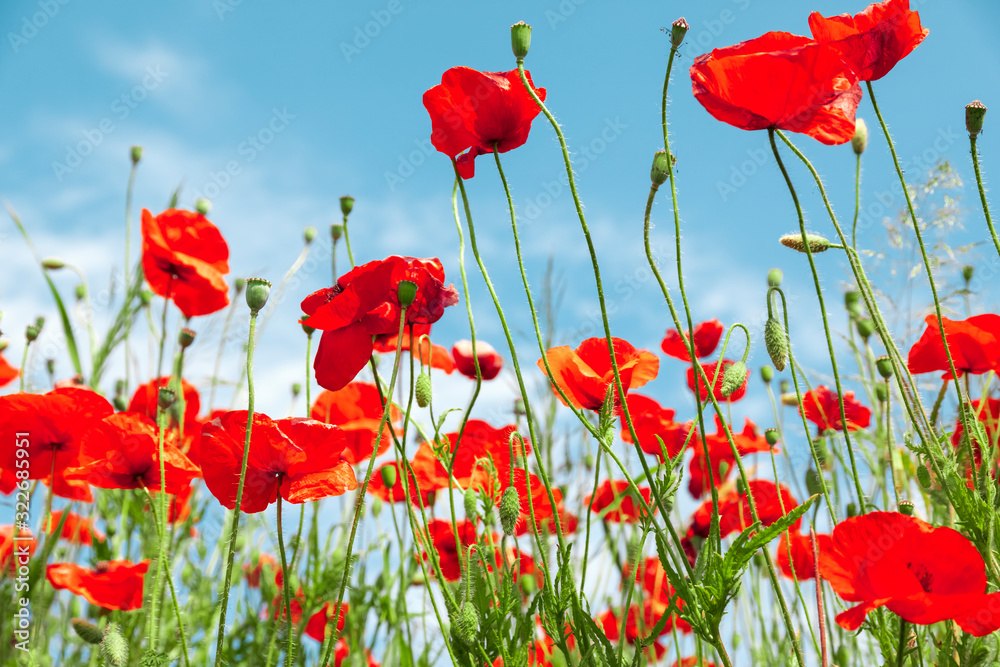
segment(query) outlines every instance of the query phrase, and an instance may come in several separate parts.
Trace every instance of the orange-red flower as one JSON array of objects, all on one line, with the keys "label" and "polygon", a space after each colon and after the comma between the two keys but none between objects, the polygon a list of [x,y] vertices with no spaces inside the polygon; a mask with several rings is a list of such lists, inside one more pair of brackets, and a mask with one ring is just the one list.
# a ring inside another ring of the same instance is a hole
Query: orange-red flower
[{"label": "orange-red flower", "polygon": [[[615,386],[614,374],[607,341],[603,338],[590,338],[583,341],[575,350],[566,345],[547,349],[546,355],[556,383],[563,389],[572,405],[578,408],[597,410],[603,405],[608,388]],[[612,338],[622,386],[625,391],[643,386],[656,377],[659,367],[659,359],[648,351],[635,348],[624,339]],[[538,360],[538,367],[545,371],[544,360]]]},{"label": "orange-red flower", "polygon": [[265,566],[269,567],[275,574],[275,578],[276,582],[279,587],[283,585],[282,570],[277,560],[272,556],[262,552],[259,556],[257,565],[252,566],[248,563],[244,563],[243,570],[245,574],[247,586],[253,588],[259,588],[261,576]]},{"label": "orange-red flower", "polygon": [[[756,479],[749,482],[750,494],[755,502],[759,518],[763,526],[767,527],[798,506],[798,502],[785,486],[763,479]],[[724,538],[730,534],[741,532],[753,524],[749,503],[745,492],[741,492],[732,484],[719,490],[720,537]],[[712,499],[703,502],[701,506],[694,512],[688,532],[688,536],[708,537],[713,508]],[[794,530],[801,522],[801,518],[790,527]]]},{"label": "orange-red flower", "polygon": [[108,609],[128,611],[141,608],[143,603],[143,588],[144,578],[149,566],[149,559],[136,564],[126,560],[115,560],[99,563],[92,570],[70,563],[59,563],[47,565],[46,573],[48,581],[56,590],[69,590],[76,595],[83,597],[92,604]]},{"label": "orange-red flower", "polygon": [[480,375],[483,380],[492,380],[499,374],[503,367],[503,358],[489,343],[482,341],[476,341],[474,356],[472,342],[468,340],[461,340],[454,344],[451,353],[458,371],[462,374],[472,379],[476,379],[476,363],[478,359]]},{"label": "orange-red flower", "polygon": [[342,631],[344,626],[349,607],[349,603],[342,603],[339,608],[339,613],[334,613],[334,603],[326,602],[319,611],[310,616],[305,627],[305,635],[317,641],[324,642],[327,627],[332,624],[336,615],[338,631]]},{"label": "orange-red flower", "polygon": [[[962,320],[942,319],[949,350],[959,377],[965,373],[980,374],[996,369],[1000,364],[1000,314],[981,314]],[[949,378],[951,374],[936,315],[931,313],[924,319],[927,327],[919,339],[910,349],[907,364],[911,373],[923,373],[935,371],[944,371],[943,378]]]},{"label": "orange-red flower", "polygon": [[[402,339],[402,350],[411,351],[411,329],[413,343],[418,349],[418,359],[423,365],[440,370],[449,375],[455,371],[455,362],[447,348],[433,343],[427,338],[421,338],[430,335],[431,329],[431,324],[411,324],[404,332]],[[396,333],[377,335],[374,341],[374,351],[381,353],[391,353],[396,351],[399,346],[399,339]]]},{"label": "orange-red flower", "polygon": [[[105,542],[105,535],[94,527],[92,520],[81,516],[74,512],[69,512],[60,534],[60,538],[76,544],[90,546],[94,541]],[[47,523],[46,532],[53,533],[62,521],[63,510],[53,510]]]},{"label": "orange-red flower", "polygon": [[[794,530],[782,534],[779,541],[776,554],[776,562],[782,574],[789,579],[806,580],[812,579],[816,577],[815,561],[811,537]],[[830,535],[817,535],[817,542],[821,550],[829,539]]]},{"label": "orange-red flower", "polygon": [[[521,438],[512,436],[518,430],[513,424],[498,429],[483,420],[469,419],[459,441],[459,432],[447,433],[436,447],[428,442],[421,443],[413,457],[412,464],[415,470],[422,470],[427,473],[426,478],[434,481],[433,489],[447,488],[448,484],[448,471],[435,454],[435,449],[443,449],[453,457],[452,474],[457,482],[464,487],[480,488],[491,494],[496,490],[495,475],[478,461],[485,459],[490,462],[499,475],[501,485],[506,485],[510,468],[521,460]],[[525,454],[531,454],[531,444],[525,441]],[[511,445],[515,459],[511,462]]]},{"label": "orange-red flower", "polygon": [[857,604],[836,616],[837,623],[849,632],[858,629],[870,611],[884,606],[904,620],[920,626],[951,619],[965,631],[979,638],[1000,629],[1000,592],[987,594],[987,580],[983,558],[975,546],[959,532],[947,527],[935,527],[917,518],[893,512],[874,512],[841,521],[834,529],[830,540],[821,546],[820,573],[845,601]]},{"label": "orange-red flower", "polygon": [[697,656],[690,656],[674,662],[672,667],[699,667],[699,665],[704,665],[704,667],[716,667],[715,662],[707,661],[701,662]]},{"label": "orange-red flower", "polygon": [[218,229],[200,213],[171,208],[154,217],[149,210],[143,208],[141,225],[143,242],[142,263],[145,279],[155,294],[172,300],[186,317],[212,314],[229,304],[229,288],[223,276],[229,272],[229,248]]},{"label": "orange-red flower", "polygon": [[[695,429],[693,422],[679,423],[673,421],[675,413],[674,409],[663,408],[656,400],[640,394],[632,393],[625,398],[640,447],[646,453],[655,455],[662,460],[662,452],[658,438],[662,440],[669,457],[674,458],[684,449],[690,432]],[[632,443],[633,440],[620,405],[618,411],[622,426],[621,437],[626,443]],[[689,442],[697,442],[697,435],[693,434]]]},{"label": "orange-red flower", "polygon": [[[466,557],[464,548],[476,543],[476,531],[475,526],[472,522],[465,520],[460,520],[456,522],[458,533],[458,543],[463,549],[461,553],[457,550],[455,533],[452,528],[451,521],[442,519],[433,519],[428,524],[431,546],[437,553],[437,557],[442,573],[446,581],[456,581],[461,577],[462,565]],[[432,570],[430,563],[431,556],[424,552],[423,557],[428,563],[428,570]],[[422,543],[425,536],[419,535]]]},{"label": "orange-red flower", "polygon": [[[725,359],[718,362],[701,365],[709,382],[713,382],[713,394],[717,401],[722,401],[734,402],[740,400],[745,395],[750,374],[750,370],[746,369],[746,377],[741,385],[727,397],[722,395],[722,388],[723,380],[726,370],[737,362]],[[701,400],[705,402],[708,398],[708,387],[699,375],[697,379],[697,385]],[[690,390],[694,393],[696,376],[694,366],[687,368],[687,384]]]},{"label": "orange-red flower", "polygon": [[0,356],[0,388],[1,388],[9,384],[18,378],[20,374],[19,370],[7,361],[1,353]]},{"label": "orange-red flower", "polygon": [[860,80],[869,81],[880,79],[922,42],[930,30],[921,27],[918,11],[909,11],[909,0],[888,0],[873,4],[854,16],[847,14],[824,18],[819,12],[813,12],[809,17],[810,28],[816,41],[828,43],[838,51]]},{"label": "orange-red flower", "polygon": [[18,529],[15,538],[15,529],[13,525],[2,525],[0,529],[0,575],[9,574],[15,574],[21,566],[27,568],[31,557],[37,548],[37,542],[28,529],[24,528]]},{"label": "orange-red flower", "polygon": [[[346,444],[345,434],[340,428],[311,419],[289,418],[276,421],[261,413],[254,413],[242,505],[243,512],[253,513],[262,511],[280,495],[287,502],[301,503],[341,494],[358,487],[354,471],[342,454]],[[206,484],[214,496],[227,508],[235,509],[247,424],[248,411],[232,411],[204,426],[201,447],[202,466]]]},{"label": "orange-red flower", "polygon": [[[584,501],[585,506],[591,504],[591,511],[602,515],[605,521],[616,523],[637,523],[646,511],[638,501],[626,480],[606,480],[598,486],[592,500],[589,495]],[[647,505],[651,505],[651,493],[649,487],[638,487],[639,492]]]},{"label": "orange-red flower", "polygon": [[[540,111],[521,81],[517,70],[500,73],[482,72],[466,67],[453,67],[442,74],[442,83],[431,88],[423,94],[423,103],[431,118],[432,126],[431,142],[438,151],[457,160],[458,171],[464,180],[474,177],[474,160],[479,155],[493,153],[495,144],[497,152],[506,152],[522,145],[527,141],[531,123]],[[541,101],[545,101],[546,89],[534,87],[529,72],[524,74]],[[458,155],[467,149],[471,149],[466,153]]]},{"label": "orange-red flower", "polygon": [[690,70],[694,95],[713,117],[741,129],[754,130],[773,128],[804,133],[826,144],[841,144],[851,140],[855,131],[855,113],[861,98],[857,75],[844,63],[838,50],[807,38],[782,32],[770,32],[760,37],[731,46],[717,49],[696,58]]},{"label": "orange-red flower", "polygon": [[[427,462],[431,468],[413,466],[413,475],[408,475],[405,485],[403,477],[406,466],[398,466],[395,461],[388,462],[377,469],[368,486],[368,492],[386,502],[398,503],[406,500],[406,493],[408,489],[410,502],[419,507],[428,507],[433,505],[437,490],[447,487],[447,480],[444,476],[445,471],[438,461]],[[394,476],[395,482],[391,488],[385,485],[383,469],[391,469],[396,472]]]},{"label": "orange-red flower", "polygon": [[[701,358],[711,355],[715,350],[724,331],[724,327],[717,318],[699,323],[694,327],[693,340],[696,357]],[[669,356],[685,361],[691,361],[690,352],[677,329],[668,329],[661,343],[661,350]],[[690,331],[687,336],[691,336]]]},{"label": "orange-red flower", "polygon": [[[362,382],[351,382],[340,390],[334,391],[324,390],[317,398],[309,414],[313,419],[340,427],[345,432],[346,442],[343,457],[353,465],[366,460],[373,454],[375,440],[383,414],[383,407],[377,387],[373,384]],[[383,429],[377,450],[378,455],[387,451],[392,441],[388,422]],[[389,421],[396,424],[401,418],[401,412],[395,406],[391,406]]]},{"label": "orange-red flower", "polygon": [[[706,462],[704,444],[699,440],[693,440],[692,444],[693,456],[689,464],[689,478],[688,489],[693,497],[699,498],[712,487],[709,478],[710,470],[717,486],[729,479],[735,466],[735,458],[726,435],[722,420],[715,415],[716,433],[705,437],[708,447],[710,463]],[[740,455],[744,456],[758,452],[768,451],[770,447],[765,438],[758,433],[756,425],[746,417],[742,433],[731,429],[734,442]]]},{"label": "orange-red flower", "polygon": [[[688,623],[677,615],[679,610],[683,609],[684,604],[669,582],[666,573],[657,557],[647,557],[639,565],[636,580],[642,588],[643,592],[644,605],[648,606],[655,624],[670,607],[671,603],[676,603],[676,609],[664,626],[662,634],[668,633],[675,627],[685,633],[689,633],[693,630]],[[622,575],[624,581],[628,580],[630,567],[627,562]],[[648,625],[646,629],[650,629],[653,625]]]},{"label": "orange-red flower", "polygon": [[[844,431],[844,425],[842,421],[838,394],[823,385],[819,385],[805,394],[802,400],[805,418],[817,425],[820,434],[829,429],[840,431]],[[844,393],[844,408],[847,419],[847,429],[851,431],[862,429],[870,424],[871,411],[854,398],[854,392],[849,391]]]},{"label": "orange-red flower", "polygon": [[[159,389],[168,385],[171,380],[171,376],[164,376],[141,385],[137,387],[128,405],[128,411],[142,413],[155,421],[158,410],[158,401]],[[185,432],[197,425],[200,408],[200,397],[196,388],[185,380],[181,379],[181,386],[184,402],[184,416]],[[178,425],[177,414],[170,413],[172,427]],[[179,407],[180,402],[178,396],[178,402],[174,404]]]},{"label": "orange-red flower", "polygon": [[391,256],[385,259],[364,264],[341,276],[334,287],[316,291],[301,302],[301,308],[307,317],[302,320],[310,326],[324,331],[314,362],[315,379],[324,388],[335,391],[347,385],[367,363],[374,350],[373,336],[398,334],[401,312],[397,291],[400,281],[410,281],[417,285],[415,301],[406,309],[406,324],[431,324],[440,319],[446,307],[457,304],[458,295],[453,285],[444,285],[444,271],[439,259],[418,259],[410,257]]},{"label": "orange-red flower", "polygon": [[[642,636],[648,634],[662,614],[658,616],[651,605],[644,604],[642,611],[643,617],[641,631],[639,620],[640,606],[634,603],[629,609],[626,616],[624,638],[628,643],[633,644]],[[595,619],[604,631],[607,638],[612,642],[618,642],[621,637],[621,628],[620,613],[610,609],[602,613]],[[659,661],[666,654],[666,647],[656,640],[650,647],[646,649],[647,659],[651,662]]]}]

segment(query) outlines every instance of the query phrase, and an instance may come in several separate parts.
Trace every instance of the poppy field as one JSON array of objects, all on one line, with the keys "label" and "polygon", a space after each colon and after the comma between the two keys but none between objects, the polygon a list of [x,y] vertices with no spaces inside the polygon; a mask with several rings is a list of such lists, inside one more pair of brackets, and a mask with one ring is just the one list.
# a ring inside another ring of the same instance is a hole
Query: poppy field
[{"label": "poppy field", "polygon": [[[802,35],[774,31],[679,62],[691,26],[681,17],[662,30],[663,80],[649,83],[645,122],[656,130],[646,198],[618,232],[622,246],[641,248],[655,297],[642,305],[662,319],[662,340],[626,340],[602,257],[618,249],[603,246],[577,184],[581,159],[559,118],[556,76],[530,69],[531,25],[510,26],[510,70],[493,73],[459,65],[434,73],[423,97],[432,160],[447,168],[451,219],[438,256],[372,256],[351,237],[355,198],[340,196],[319,290],[305,289],[298,275],[320,231],[306,226],[303,253],[284,275],[236,276],[229,244],[242,230],[214,224],[212,201],[199,195],[188,209],[179,187],[165,209],[132,196],[148,156],[140,145],[130,148],[123,251],[124,280],[108,322],[95,318],[91,290],[69,247],[36,249],[31,223],[7,205],[17,242],[38,268],[23,279],[43,284],[57,314],[0,337],[0,665],[335,667],[815,666],[974,667],[1000,664],[1000,392],[1000,317],[971,298],[974,266],[957,266],[937,231],[948,226],[955,167],[938,162],[928,175],[906,168],[876,93],[932,32],[906,0],[883,0],[852,15],[801,11]],[[807,268],[809,280],[787,281],[779,268],[762,275],[757,296],[761,323],[723,322],[692,297],[684,225],[710,224],[684,215],[682,194],[699,167],[670,142],[686,128],[670,121],[670,101],[688,94],[720,125],[755,134],[774,168],[753,183],[769,193],[771,213],[795,229],[773,244],[774,260]],[[556,332],[557,293],[528,246],[509,154],[535,141],[559,154],[574,218],[561,243],[584,249],[590,266],[579,282],[596,296],[595,330],[569,340]],[[900,323],[896,287],[879,283],[891,258],[867,249],[859,233],[862,161],[873,145],[888,150],[902,203],[892,249],[909,258],[904,280],[928,298],[918,318]],[[261,411],[255,374],[273,341],[259,336],[283,299],[298,304],[296,379],[288,412]],[[977,142],[986,125],[987,106],[975,99],[963,114],[976,204],[966,221],[992,264],[1000,258]],[[502,249],[517,273],[496,270],[476,234],[477,184],[495,180],[510,233]],[[851,157],[855,210],[837,211],[816,157],[827,150]],[[60,356],[38,363],[43,338],[57,331]],[[236,339],[241,361],[234,378],[221,359]],[[822,367],[796,356],[807,347],[821,349]],[[439,324],[447,315],[465,335],[451,339]],[[752,417],[732,414],[741,403],[767,406]],[[676,387],[688,401],[671,405],[658,397]],[[56,277],[80,276],[72,294]],[[947,270],[965,289],[945,288]],[[791,311],[814,323],[806,332]],[[670,246],[670,263],[654,247]]]}]

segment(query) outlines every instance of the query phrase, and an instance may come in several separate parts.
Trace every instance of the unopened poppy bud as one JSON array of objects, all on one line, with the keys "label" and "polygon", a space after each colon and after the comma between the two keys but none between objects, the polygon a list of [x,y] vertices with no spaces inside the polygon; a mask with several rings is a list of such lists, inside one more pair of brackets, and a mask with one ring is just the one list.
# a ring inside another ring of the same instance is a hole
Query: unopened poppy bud
[{"label": "unopened poppy bud", "polygon": [[212,206],[212,202],[208,199],[203,197],[196,199],[195,204],[195,210],[200,214],[204,216],[208,215],[211,210]]},{"label": "unopened poppy bud", "polygon": [[832,467],[826,442],[821,436],[813,441],[813,446],[818,464],[825,470],[831,470]]},{"label": "unopened poppy bud", "polygon": [[584,463],[587,470],[593,470],[595,463],[595,457],[589,453],[584,456]]},{"label": "unopened poppy bud", "polygon": [[55,371],[55,359],[50,358],[46,360],[46,370],[49,375],[53,375]]},{"label": "unopened poppy bud", "polygon": [[743,386],[747,379],[747,366],[741,361],[737,361],[726,368],[722,378],[720,392],[723,397],[727,398]]},{"label": "unopened poppy bud", "polygon": [[683,17],[681,17],[672,23],[671,30],[671,44],[673,49],[677,49],[682,43],[689,28],[689,25]]},{"label": "unopened poppy bud", "polygon": [[763,365],[760,369],[760,375],[762,379],[765,383],[769,383],[773,380],[774,371],[773,367],[767,365]]},{"label": "unopened poppy bud", "polygon": [[414,301],[416,297],[417,285],[415,282],[407,280],[403,280],[398,283],[397,290],[398,298],[401,306],[405,308],[411,305]]},{"label": "unopened poppy bud", "polygon": [[841,645],[834,654],[837,665],[844,666],[850,664],[850,653],[846,645]]},{"label": "unopened poppy bud", "polygon": [[2,352],[6,350],[10,343],[9,339],[5,338],[0,338],[0,352]]},{"label": "unopened poppy bud", "polygon": [[127,642],[115,623],[109,623],[105,628],[103,640],[101,643],[100,652],[103,663],[106,667],[124,667],[129,664],[129,647]]},{"label": "unopened poppy bud", "polygon": [[77,635],[86,642],[92,644],[100,644],[103,639],[103,633],[97,626],[82,618],[73,618],[70,623]]},{"label": "unopened poppy bud", "polygon": [[470,488],[466,489],[464,496],[464,506],[466,519],[474,523],[479,517],[478,504],[478,495],[474,489]]},{"label": "unopened poppy bud", "polygon": [[42,260],[41,265],[43,269],[50,270],[56,270],[64,268],[65,264],[61,259],[54,257],[50,257]]},{"label": "unopened poppy bud", "polygon": [[335,244],[343,236],[344,230],[344,225],[335,223],[330,225],[331,238]]},{"label": "unopened poppy bud", "polygon": [[974,267],[970,265],[965,265],[962,270],[962,274],[964,281],[968,284],[971,280],[974,274]]},{"label": "unopened poppy bud", "polygon": [[387,489],[391,489],[396,484],[397,478],[397,471],[395,467],[387,465],[381,468],[380,472],[383,484]]},{"label": "unopened poppy bud", "polygon": [[886,385],[882,383],[874,385],[874,394],[877,400],[882,403],[886,402],[888,398],[888,390]]},{"label": "unopened poppy bud", "polygon": [[769,317],[766,322],[764,336],[766,349],[773,364],[778,371],[783,371],[786,365],[788,353],[788,344],[784,329],[780,322],[775,317]]},{"label": "unopened poppy bud", "polygon": [[526,411],[524,401],[522,397],[517,397],[514,402],[514,414],[519,417],[526,415]]},{"label": "unopened poppy bud", "polygon": [[781,269],[773,268],[768,271],[767,276],[767,283],[768,287],[777,287],[781,284],[783,277],[783,273]]},{"label": "unopened poppy bud", "polygon": [[339,198],[342,215],[346,218],[352,211],[355,200],[352,196],[343,196]]},{"label": "unopened poppy bud", "polygon": [[196,334],[193,330],[187,328],[183,328],[178,335],[178,343],[182,349],[185,349],[191,345],[195,340]]},{"label": "unopened poppy bud", "polygon": [[652,183],[658,186],[663,184],[668,180],[671,168],[671,164],[668,161],[667,153],[664,151],[657,151],[654,155],[651,170],[651,179]]},{"label": "unopened poppy bud", "polygon": [[913,516],[915,509],[914,503],[909,500],[901,500],[898,504],[898,511],[902,514],[909,516]]},{"label": "unopened poppy bud", "polygon": [[[742,477],[741,477],[736,480],[736,484],[737,494],[745,496],[747,493],[747,489]],[[720,473],[721,471],[721,465],[720,467]]]},{"label": "unopened poppy bud", "polygon": [[781,380],[779,384],[779,389],[780,393],[784,394],[790,392],[791,388],[790,382],[787,380]]},{"label": "unopened poppy bud", "polygon": [[453,618],[451,629],[451,633],[454,639],[466,648],[470,650],[476,646],[479,632],[479,617],[474,605],[471,601],[465,600]]},{"label": "unopened poppy bud", "polygon": [[115,409],[120,412],[122,411],[126,411],[128,404],[123,395],[118,395],[112,398],[112,403]]},{"label": "unopened poppy bud", "polygon": [[310,244],[314,239],[318,232],[315,226],[307,226],[304,230],[303,234],[304,240],[306,244]]},{"label": "unopened poppy bud", "polygon": [[418,406],[424,408],[431,404],[432,398],[432,391],[431,378],[427,373],[421,372],[418,377],[415,384],[415,395]]},{"label": "unopened poppy bud", "polygon": [[847,516],[849,518],[857,517],[858,511],[857,505],[853,502],[848,503],[846,510]]},{"label": "unopened poppy bud", "polygon": [[311,327],[307,323],[303,322],[301,325],[302,329],[307,336],[311,336],[315,332],[315,328]]},{"label": "unopened poppy bud", "polygon": [[77,300],[81,301],[85,299],[87,295],[87,288],[84,283],[80,283],[75,286],[74,293]]},{"label": "unopened poppy bud", "polygon": [[511,38],[512,50],[515,57],[520,63],[527,55],[529,51],[531,39],[531,26],[522,21],[511,26]]},{"label": "unopened poppy bud", "polygon": [[301,392],[302,388],[302,383],[296,382],[291,385],[291,389],[293,398],[298,396]]},{"label": "unopened poppy bud", "polygon": [[513,535],[515,531],[516,525],[520,512],[520,501],[517,489],[512,486],[508,486],[504,491],[501,497],[499,508],[499,515],[501,526],[505,534],[509,535]]},{"label": "unopened poppy bud", "polygon": [[810,495],[814,495],[822,493],[823,487],[823,479],[821,474],[819,471],[810,468],[806,473],[805,478],[805,482],[807,490]]},{"label": "unopened poppy bud", "polygon": [[883,355],[876,359],[876,368],[881,377],[887,380],[891,378],[894,372],[891,360],[888,356]]},{"label": "unopened poppy bud", "polygon": [[133,165],[137,164],[141,161],[143,154],[143,147],[138,145],[133,145],[130,150],[130,155],[131,161]]},{"label": "unopened poppy bud", "polygon": [[255,278],[250,278],[246,284],[246,302],[253,314],[258,313],[265,305],[268,299],[271,283],[265,279]]},{"label": "unopened poppy bud", "polygon": [[859,335],[866,341],[875,331],[875,324],[871,319],[865,318],[856,320],[856,328]]},{"label": "unopened poppy bud", "polygon": [[718,466],[718,470],[720,478],[725,478],[728,474],[730,467],[727,461],[721,461]]},{"label": "unopened poppy bud", "polygon": [[916,469],[918,481],[924,489],[931,489],[933,482],[930,471],[925,465],[918,465]]},{"label": "unopened poppy bud", "polygon": [[158,393],[158,405],[160,409],[165,410],[169,408],[173,405],[177,398],[176,393],[174,390],[167,387],[160,387]]},{"label": "unopened poppy bud", "polygon": [[791,407],[798,407],[798,400],[796,394],[791,392],[785,392],[780,395],[780,401],[784,406]]},{"label": "unopened poppy bud", "polygon": [[143,289],[140,293],[140,299],[142,306],[147,307],[152,303],[153,296],[153,292],[147,289]]},{"label": "unopened poppy bud", "polygon": [[40,334],[39,328],[36,325],[32,324],[31,325],[27,325],[25,333],[26,339],[28,342],[32,342],[36,340]]},{"label": "unopened poppy bud", "polygon": [[851,310],[860,303],[860,294],[856,291],[851,290],[844,293],[844,301],[845,309]]},{"label": "unopened poppy bud", "polygon": [[237,277],[234,282],[234,287],[237,295],[241,293],[245,289],[246,285],[246,279],[241,277]]},{"label": "unopened poppy bud", "polygon": [[965,107],[966,111],[966,126],[971,138],[977,135],[982,131],[987,107],[979,100],[975,100]]},{"label": "unopened poppy bud", "polygon": [[380,515],[382,511],[383,507],[383,503],[382,499],[376,496],[371,501],[371,509],[373,517],[377,519]]},{"label": "unopened poppy bud", "polygon": [[864,120],[857,117],[856,122],[855,133],[851,140],[852,148],[857,155],[861,155],[865,150],[868,138],[868,133],[866,124]]},{"label": "unopened poppy bud", "polygon": [[805,253],[807,249],[813,253],[818,253],[828,250],[832,244],[828,239],[816,234],[806,234],[805,244],[801,234],[788,234],[780,238],[781,244],[792,249]]},{"label": "unopened poppy bud", "polygon": [[772,447],[778,443],[780,438],[779,430],[772,428],[766,429],[764,434],[766,442]]}]

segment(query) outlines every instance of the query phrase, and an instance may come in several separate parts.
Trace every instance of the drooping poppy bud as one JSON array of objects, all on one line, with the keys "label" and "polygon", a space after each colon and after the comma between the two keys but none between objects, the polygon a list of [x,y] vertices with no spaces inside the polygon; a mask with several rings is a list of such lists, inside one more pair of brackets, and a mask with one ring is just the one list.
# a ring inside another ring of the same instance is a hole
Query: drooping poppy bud
[{"label": "drooping poppy bud", "polygon": [[506,535],[514,535],[517,521],[520,513],[520,501],[517,489],[513,486],[508,486],[504,491],[502,495],[499,507],[499,514],[501,525]]},{"label": "drooping poppy bud", "polygon": [[474,522],[478,519],[479,515],[478,506],[478,495],[474,489],[470,486],[465,492],[464,497],[464,507],[467,520]]},{"label": "drooping poppy bud", "polygon": [[971,138],[974,137],[982,131],[984,122],[984,118],[988,108],[979,100],[975,100],[965,107],[966,113],[966,126]]},{"label": "drooping poppy bud", "polygon": [[651,170],[651,182],[657,186],[661,185],[668,180],[671,168],[666,151],[657,151],[654,155]]},{"label": "drooping poppy bud", "polygon": [[724,372],[721,385],[721,395],[725,398],[730,396],[744,385],[747,379],[747,369],[745,364],[741,361],[737,361],[727,367]]},{"label": "drooping poppy bud", "polygon": [[771,360],[775,367],[779,371],[783,371],[785,367],[788,354],[788,344],[784,329],[780,322],[775,317],[769,317],[765,325],[765,345]]},{"label": "drooping poppy bud", "polygon": [[806,472],[805,479],[806,487],[809,494],[814,495],[822,493],[823,485],[822,475],[816,470],[811,468]]},{"label": "drooping poppy bud", "polygon": [[522,21],[511,26],[511,41],[513,54],[519,63],[526,57],[529,51],[531,39],[531,26]]},{"label": "drooping poppy bud", "polygon": [[476,646],[479,632],[479,617],[474,605],[471,601],[466,600],[457,611],[452,623],[451,630],[452,635],[457,642],[466,648],[470,650]]},{"label": "drooping poppy bud", "polygon": [[80,283],[75,286],[74,290],[74,294],[78,302],[85,299],[87,295],[87,291],[86,284]]},{"label": "drooping poppy bud", "polygon": [[788,234],[780,238],[781,244],[785,246],[803,253],[807,252],[807,248],[813,253],[818,253],[828,250],[832,244],[828,239],[816,234],[806,234],[806,240],[804,244],[801,234]]},{"label": "drooping poppy bud", "polygon": [[416,401],[419,407],[424,408],[431,404],[432,396],[431,377],[426,372],[421,372],[418,377],[415,384],[415,393]]},{"label": "drooping poppy bud", "polygon": [[129,647],[127,642],[118,627],[115,623],[109,623],[105,629],[104,636],[101,646],[101,656],[104,665],[111,667],[125,667],[129,662]]},{"label": "drooping poppy bud", "polygon": [[874,393],[877,400],[883,403],[887,401],[888,397],[888,391],[886,385],[881,383],[875,385],[874,389]]},{"label": "drooping poppy bud", "polygon": [[925,465],[918,465],[916,469],[919,483],[925,489],[931,489],[933,482],[930,471]]},{"label": "drooping poppy bud", "polygon": [[50,270],[56,270],[64,268],[65,264],[64,260],[54,257],[50,257],[42,260],[41,265],[43,269]]},{"label": "drooping poppy bud", "polygon": [[103,634],[97,626],[82,618],[73,618],[70,623],[77,635],[86,642],[92,644],[100,644],[103,639]]},{"label": "drooping poppy bud", "polygon": [[871,319],[865,318],[861,318],[856,321],[856,328],[859,335],[866,341],[875,331],[875,324]]}]

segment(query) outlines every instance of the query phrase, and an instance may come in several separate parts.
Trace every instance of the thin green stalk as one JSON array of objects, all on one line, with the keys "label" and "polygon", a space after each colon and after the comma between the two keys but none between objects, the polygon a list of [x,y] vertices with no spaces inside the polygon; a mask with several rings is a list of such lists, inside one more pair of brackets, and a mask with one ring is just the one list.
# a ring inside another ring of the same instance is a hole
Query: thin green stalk
[{"label": "thin green stalk", "polygon": [[[286,561],[283,533],[282,518],[282,498],[279,492],[277,499],[277,536],[281,565],[284,576],[282,586],[282,593],[286,616],[286,629],[287,637],[285,666],[291,667],[293,659],[293,628],[291,612],[291,602],[290,587],[293,573],[289,571]],[[339,614],[339,606],[334,613]]]},{"label": "thin green stalk", "polygon": [[[185,666],[189,665],[187,642],[183,624],[183,620],[177,595],[168,563],[164,563],[166,578],[171,595],[172,603],[176,621],[178,625],[178,629],[181,646],[182,654]],[[143,490],[151,511],[154,523],[156,526],[159,537],[162,541],[164,536],[161,530],[160,516],[156,509],[155,504],[148,489],[143,485]]]},{"label": "thin green stalk", "polygon": [[164,297],[164,304],[161,319],[159,349],[156,377],[157,381],[162,375],[162,366],[163,362],[166,337],[166,326],[167,314],[172,285],[174,278],[173,273],[168,280],[167,286]]},{"label": "thin green stalk", "polygon": [[989,208],[983,179],[981,173],[977,145],[978,134],[974,134],[970,133],[970,142],[972,159],[979,193],[987,225],[990,231],[995,248],[1000,256],[1000,242],[993,224]]},{"label": "thin green stalk", "polygon": [[897,667],[904,667],[907,644],[909,625],[905,620],[900,619],[900,627],[899,642],[897,656]]},{"label": "thin green stalk", "polygon": [[307,335],[306,362],[306,380],[305,384],[306,402],[306,415],[307,417],[311,415],[312,406],[311,397],[311,388],[312,376],[310,371],[312,364],[311,344],[312,342],[312,330]]},{"label": "thin green stalk", "polygon": [[32,340],[26,339],[25,345],[22,357],[20,373],[19,392],[25,392],[26,376],[28,355]]},{"label": "thin green stalk", "polygon": [[852,226],[851,247],[857,252],[857,247],[856,238],[857,226],[860,210],[860,197],[861,163],[861,154],[857,152],[856,157],[855,190],[855,210]]},{"label": "thin green stalk", "polygon": [[155,651],[158,644],[158,632],[159,614],[157,608],[162,589],[162,575],[166,553],[166,520],[167,510],[166,497],[164,443],[166,426],[168,416],[166,410],[158,405],[157,413],[158,447],[159,487],[160,511],[157,523],[158,533],[158,552],[154,591],[151,603],[149,644],[151,649]]},{"label": "thin green stalk", "polygon": [[[350,242],[348,222],[348,214],[343,214],[343,234],[349,261],[352,269],[355,268],[355,262],[352,251]],[[334,274],[336,274],[335,264],[334,262]],[[334,276],[334,281],[336,281],[336,275]],[[335,248],[333,254],[335,255]],[[335,256],[333,261],[335,262]]]},{"label": "thin green stalk", "polygon": [[[123,270],[126,295],[127,300],[129,297],[129,279],[131,263],[130,255],[131,237],[131,213],[134,185],[138,162],[132,161],[126,192],[125,211],[125,231],[124,266]],[[131,317],[126,325],[124,336],[125,371],[124,378],[125,385],[124,392],[126,396],[130,395],[130,348],[129,335],[131,327]]]}]

